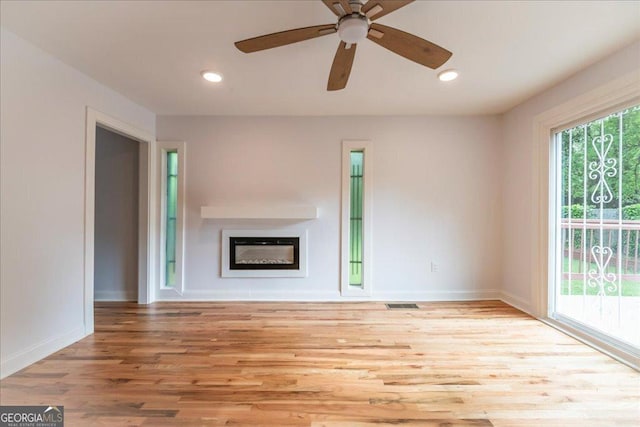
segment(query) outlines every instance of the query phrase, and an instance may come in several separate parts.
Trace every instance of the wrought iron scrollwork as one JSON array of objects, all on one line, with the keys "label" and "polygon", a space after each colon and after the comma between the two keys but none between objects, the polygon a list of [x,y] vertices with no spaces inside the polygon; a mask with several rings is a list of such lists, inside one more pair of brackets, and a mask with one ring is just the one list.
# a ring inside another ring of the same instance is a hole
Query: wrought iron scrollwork
[{"label": "wrought iron scrollwork", "polygon": [[613,195],[610,187],[606,179],[617,176],[617,159],[613,158],[607,158],[610,149],[614,139],[610,133],[605,135],[594,137],[592,141],[592,145],[599,159],[589,162],[589,178],[598,181],[591,196],[592,202],[597,204],[604,203],[610,203],[613,199]]}]

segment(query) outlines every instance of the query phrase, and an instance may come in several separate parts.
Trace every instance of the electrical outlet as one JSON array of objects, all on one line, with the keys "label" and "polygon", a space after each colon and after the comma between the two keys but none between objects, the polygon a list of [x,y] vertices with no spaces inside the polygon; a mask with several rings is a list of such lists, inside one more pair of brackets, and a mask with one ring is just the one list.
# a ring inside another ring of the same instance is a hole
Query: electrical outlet
[{"label": "electrical outlet", "polygon": [[432,261],[431,264],[431,272],[434,273],[438,272],[439,271],[439,267],[438,264]]}]

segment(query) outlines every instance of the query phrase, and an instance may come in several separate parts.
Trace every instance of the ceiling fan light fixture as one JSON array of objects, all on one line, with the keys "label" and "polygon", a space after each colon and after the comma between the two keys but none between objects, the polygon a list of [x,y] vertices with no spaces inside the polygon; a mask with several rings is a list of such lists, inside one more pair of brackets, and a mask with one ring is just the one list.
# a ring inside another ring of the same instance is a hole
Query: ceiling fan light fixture
[{"label": "ceiling fan light fixture", "polygon": [[218,73],[211,71],[206,70],[201,72],[201,76],[207,81],[217,83],[222,81],[222,77],[223,76]]},{"label": "ceiling fan light fixture", "polygon": [[438,77],[440,81],[446,82],[454,80],[458,77],[458,73],[456,70],[452,69],[448,69],[443,71],[438,74]]},{"label": "ceiling fan light fixture", "polygon": [[369,28],[367,20],[365,17],[358,15],[349,15],[351,16],[346,16],[339,22],[338,31],[339,38],[347,44],[356,44],[366,38]]}]

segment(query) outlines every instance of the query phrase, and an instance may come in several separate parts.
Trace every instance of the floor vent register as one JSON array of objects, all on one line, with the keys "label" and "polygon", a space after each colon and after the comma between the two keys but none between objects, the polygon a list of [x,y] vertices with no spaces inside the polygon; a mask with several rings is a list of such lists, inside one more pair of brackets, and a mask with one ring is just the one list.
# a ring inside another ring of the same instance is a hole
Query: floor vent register
[{"label": "floor vent register", "polygon": [[386,304],[387,309],[419,309],[419,308],[416,304],[396,303],[392,303],[390,304]]}]

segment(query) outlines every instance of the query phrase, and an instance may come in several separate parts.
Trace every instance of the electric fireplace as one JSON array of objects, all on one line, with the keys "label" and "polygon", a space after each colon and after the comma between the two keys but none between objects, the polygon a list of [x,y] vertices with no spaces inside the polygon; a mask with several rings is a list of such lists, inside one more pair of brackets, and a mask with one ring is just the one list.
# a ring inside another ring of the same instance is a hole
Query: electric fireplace
[{"label": "electric fireplace", "polygon": [[307,257],[306,253],[307,245],[307,230],[222,230],[221,277],[307,277]]}]

